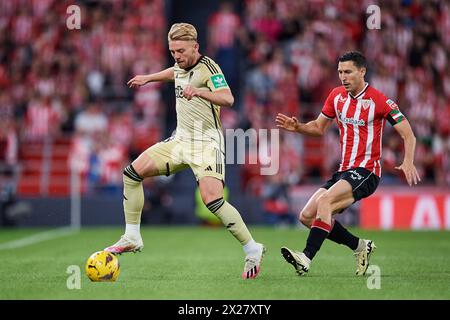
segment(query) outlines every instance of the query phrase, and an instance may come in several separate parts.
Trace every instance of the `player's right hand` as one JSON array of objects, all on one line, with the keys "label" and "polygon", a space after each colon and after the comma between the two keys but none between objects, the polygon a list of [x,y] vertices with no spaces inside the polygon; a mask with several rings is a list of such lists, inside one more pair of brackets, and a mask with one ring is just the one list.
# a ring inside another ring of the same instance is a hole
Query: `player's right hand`
[{"label": "player's right hand", "polygon": [[295,117],[289,117],[281,113],[278,113],[275,120],[276,123],[278,128],[281,128],[290,131],[296,132],[299,124],[298,119]]},{"label": "player's right hand", "polygon": [[144,85],[149,82],[149,79],[147,75],[137,75],[128,81],[127,84],[130,88],[135,88]]},{"label": "player's right hand", "polygon": [[419,181],[420,183],[421,179],[414,164],[410,162],[403,162],[400,166],[396,166],[395,169],[403,171],[408,184],[411,186],[416,185]]}]

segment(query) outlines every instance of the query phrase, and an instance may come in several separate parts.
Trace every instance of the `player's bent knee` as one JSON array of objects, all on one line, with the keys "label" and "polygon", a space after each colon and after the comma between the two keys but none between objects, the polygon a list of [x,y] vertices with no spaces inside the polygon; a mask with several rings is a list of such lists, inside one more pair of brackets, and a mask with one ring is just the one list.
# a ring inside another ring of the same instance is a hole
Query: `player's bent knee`
[{"label": "player's bent knee", "polygon": [[300,212],[299,217],[299,221],[306,226],[311,225],[316,216],[316,212],[314,209],[314,211],[310,209],[306,208],[305,208]]},{"label": "player's bent knee", "polygon": [[201,198],[205,205],[207,205],[211,202],[215,200],[223,197],[223,193],[219,192],[215,192],[213,191],[209,190],[207,191],[201,192]]},{"label": "player's bent knee", "polygon": [[308,215],[309,214],[304,214],[304,212],[302,211],[299,216],[299,221],[304,225],[309,228],[310,228],[314,219],[315,218]]},{"label": "player's bent knee", "polygon": [[143,178],[151,177],[154,176],[159,175],[159,171],[157,166],[155,162],[150,155],[145,152],[144,152],[135,160],[131,163],[137,173]]},{"label": "player's bent knee", "polygon": [[123,173],[124,177],[124,182],[126,177],[130,179],[134,182],[139,183],[143,181],[143,177],[140,176],[135,169],[132,164],[130,164],[124,169]]},{"label": "player's bent knee", "polygon": [[199,184],[200,194],[203,201],[205,205],[206,205],[212,201],[217,200],[215,199],[223,198],[223,189],[221,181],[211,178],[212,179],[206,178],[201,180],[200,180]]}]

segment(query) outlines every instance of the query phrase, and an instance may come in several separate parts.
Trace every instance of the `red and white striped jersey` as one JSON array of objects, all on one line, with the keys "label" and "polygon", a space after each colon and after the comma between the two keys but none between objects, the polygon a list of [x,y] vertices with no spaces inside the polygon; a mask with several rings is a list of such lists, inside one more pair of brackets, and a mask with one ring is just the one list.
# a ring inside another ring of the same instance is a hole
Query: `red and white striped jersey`
[{"label": "red and white striped jersey", "polygon": [[343,86],[338,87],[332,90],[323,106],[321,115],[331,120],[335,118],[339,127],[340,135],[340,139],[341,163],[338,171],[343,171],[358,167],[362,167],[381,177],[381,165],[380,161],[382,152],[382,136],[386,121],[387,120],[394,125],[406,119],[400,111],[396,103],[385,96],[384,94],[370,86],[366,83],[365,87],[360,93],[355,96],[347,92]]},{"label": "red and white striped jersey", "polygon": [[28,107],[26,117],[26,134],[29,139],[34,140],[40,140],[50,136],[52,133],[53,129],[59,125],[60,117],[57,111],[51,105],[39,100],[31,101]]}]

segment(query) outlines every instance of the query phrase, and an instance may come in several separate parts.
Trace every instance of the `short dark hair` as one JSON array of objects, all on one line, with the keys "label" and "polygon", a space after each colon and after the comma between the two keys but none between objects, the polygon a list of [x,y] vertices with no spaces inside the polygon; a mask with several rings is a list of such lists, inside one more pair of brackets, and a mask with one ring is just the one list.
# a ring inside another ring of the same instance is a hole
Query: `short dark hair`
[{"label": "short dark hair", "polygon": [[338,61],[341,62],[349,61],[353,61],[356,67],[361,68],[363,67],[366,68],[366,59],[364,55],[360,52],[356,51],[349,51],[340,56]]}]

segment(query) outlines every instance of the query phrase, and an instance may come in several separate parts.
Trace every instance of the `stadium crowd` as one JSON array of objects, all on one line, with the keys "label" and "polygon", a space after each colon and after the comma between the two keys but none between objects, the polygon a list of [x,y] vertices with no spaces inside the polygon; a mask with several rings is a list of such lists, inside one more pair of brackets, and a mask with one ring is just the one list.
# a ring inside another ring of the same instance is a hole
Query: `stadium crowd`
[{"label": "stadium crowd", "polygon": [[[397,103],[410,121],[417,137],[416,163],[424,182],[442,186],[450,186],[450,4],[445,1],[398,0],[394,1],[378,1],[381,11],[381,29],[369,30],[366,25],[366,8],[375,1],[350,2],[342,0],[326,1],[246,0],[243,12],[238,13],[231,3],[223,3],[208,21],[208,41],[205,52],[220,64],[239,102],[234,111],[223,110],[222,117],[225,128],[275,128],[274,117],[279,112],[294,115],[305,122],[319,115],[322,104],[330,90],[339,84],[336,68],[337,57],[345,51],[358,49],[366,54],[369,63],[367,81]],[[165,133],[166,114],[158,84],[152,84],[134,91],[123,85],[132,75],[155,72],[168,66],[166,40],[167,22],[164,13],[164,0],[82,1],[82,28],[75,32],[67,29],[66,24],[68,1],[44,0],[12,0],[0,2],[0,154],[2,163],[12,166],[20,164],[20,148],[35,141],[49,141],[60,136],[69,136],[72,140],[71,163],[76,165],[96,183],[121,185],[121,167],[148,146],[160,140]],[[281,133],[281,147],[280,174],[276,177],[260,177],[257,165],[243,165],[242,184],[247,191],[269,199],[284,198],[286,188],[293,185],[321,180],[335,170],[339,156],[336,129],[330,131],[316,151],[322,153],[322,164],[307,171],[310,151],[306,139],[298,135]],[[402,142],[387,124],[383,149],[383,181],[388,185],[402,182],[402,176],[394,168],[403,158]],[[285,206],[273,202],[271,208],[284,210]]]},{"label": "stadium crowd", "polygon": [[[381,28],[370,30],[365,23],[370,15],[365,12],[374,1],[349,2],[345,1],[287,1],[246,0],[246,8],[241,20],[244,32],[236,33],[245,50],[248,63],[247,82],[243,110],[253,128],[274,128],[273,119],[278,112],[294,115],[305,121],[313,120],[319,114],[324,101],[332,88],[339,85],[337,70],[337,59],[344,51],[359,50],[365,53],[369,63],[367,81],[397,103],[410,121],[417,137],[416,163],[425,184],[450,185],[450,49],[450,3],[443,1],[420,1],[414,0],[378,1],[381,11]],[[383,148],[384,166],[382,183],[387,184],[399,184],[403,178],[400,172],[393,168],[403,160],[402,139],[394,134],[391,126],[387,124]],[[284,148],[291,150],[290,157],[296,154],[301,165],[285,170],[284,180],[289,183],[300,183],[308,178],[308,172],[302,171],[309,149],[301,148],[301,136],[292,134],[284,138]],[[322,178],[335,171],[340,158],[337,127],[325,136],[323,147],[324,163],[320,170]],[[269,179],[263,179],[261,186],[266,185]],[[300,174],[296,179],[291,178],[295,173]]]},{"label": "stadium crowd", "polygon": [[20,160],[20,149],[29,143],[50,141],[61,136],[68,136],[72,138],[71,162],[94,181],[107,184],[121,184],[121,168],[132,154],[137,154],[149,145],[161,139],[164,123],[161,108],[161,96],[157,85],[149,85],[134,93],[123,84],[134,74],[149,73],[165,67],[166,60],[164,0],[143,1],[85,1],[81,7],[81,29],[69,30],[65,24],[69,14],[65,11],[72,3],[68,1],[42,0],[38,1],[14,0],[0,2],[0,96],[2,160],[11,165],[17,165]]}]

